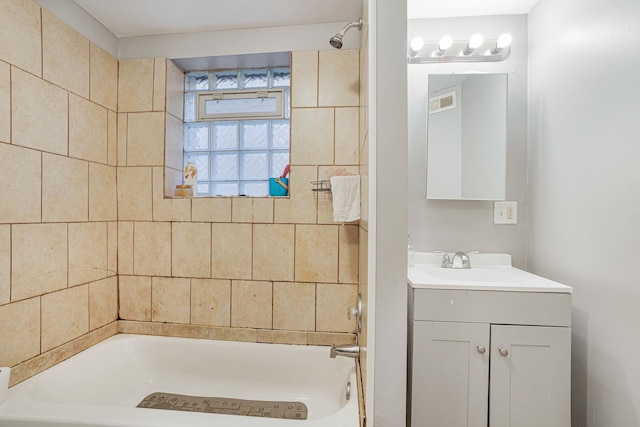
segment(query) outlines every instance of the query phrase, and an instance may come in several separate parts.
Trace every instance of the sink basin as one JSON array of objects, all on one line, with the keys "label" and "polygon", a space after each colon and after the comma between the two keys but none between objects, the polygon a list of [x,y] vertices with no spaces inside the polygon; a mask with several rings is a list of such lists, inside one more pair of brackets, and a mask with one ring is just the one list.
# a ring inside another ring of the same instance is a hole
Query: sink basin
[{"label": "sink basin", "polygon": [[474,254],[470,256],[471,268],[467,269],[442,268],[440,264],[442,259],[442,254],[424,253],[416,253],[416,265],[408,268],[408,276],[409,284],[415,288],[477,290],[541,292],[553,292],[572,293],[572,288],[516,268],[511,266],[511,258],[506,254]]}]

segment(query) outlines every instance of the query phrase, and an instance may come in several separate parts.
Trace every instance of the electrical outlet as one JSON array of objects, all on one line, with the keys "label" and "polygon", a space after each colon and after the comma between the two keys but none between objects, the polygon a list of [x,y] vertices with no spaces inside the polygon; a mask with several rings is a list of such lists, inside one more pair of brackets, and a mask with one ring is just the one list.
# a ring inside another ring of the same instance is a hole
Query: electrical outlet
[{"label": "electrical outlet", "polygon": [[504,202],[494,202],[494,224],[517,224],[517,201],[506,201]]}]

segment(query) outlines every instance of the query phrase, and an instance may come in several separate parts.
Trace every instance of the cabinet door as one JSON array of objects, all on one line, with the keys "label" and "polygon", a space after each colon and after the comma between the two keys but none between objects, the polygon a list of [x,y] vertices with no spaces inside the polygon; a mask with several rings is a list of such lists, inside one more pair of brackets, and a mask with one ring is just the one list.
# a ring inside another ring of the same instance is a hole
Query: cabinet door
[{"label": "cabinet door", "polygon": [[413,333],[412,385],[411,408],[411,427],[487,427],[487,418],[489,351],[489,338],[490,328],[488,324],[483,324],[415,321]]},{"label": "cabinet door", "polygon": [[493,325],[491,329],[491,356],[490,417],[490,427],[570,427],[570,364],[571,328],[559,327],[508,326]]}]

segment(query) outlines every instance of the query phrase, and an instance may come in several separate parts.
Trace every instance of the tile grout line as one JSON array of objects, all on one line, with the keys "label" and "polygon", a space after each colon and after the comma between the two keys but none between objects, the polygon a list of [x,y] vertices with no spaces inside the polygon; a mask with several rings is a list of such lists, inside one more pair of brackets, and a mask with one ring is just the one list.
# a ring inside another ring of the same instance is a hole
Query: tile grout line
[{"label": "tile grout line", "polygon": [[229,328],[233,327],[232,323],[233,303],[233,293],[234,295],[233,288],[234,288],[233,283],[234,279],[230,279],[229,282]]},{"label": "tile grout line", "polygon": [[9,139],[8,143],[11,144],[13,143],[13,67],[11,64],[7,63],[9,67]]},{"label": "tile grout line", "polygon": [[44,18],[43,12],[43,8],[39,8],[40,16],[40,54],[41,58],[40,69],[40,76],[44,81],[44,36],[43,31],[44,33],[44,26],[43,22]]},{"label": "tile grout line", "polygon": [[135,277],[135,222],[131,221],[131,275]]},{"label": "tile grout line", "polygon": [[314,332],[317,332],[318,330],[317,324],[318,320],[318,309],[317,305],[318,299],[318,284],[314,282]]},{"label": "tile grout line", "polygon": [[118,245],[119,229],[118,225],[117,216],[116,214],[115,230],[116,238],[116,254],[115,269],[116,291],[116,321],[120,321],[120,280],[118,268],[119,262],[119,257],[118,259],[119,254]]},{"label": "tile grout line", "polygon": [[344,225],[345,224],[343,224],[335,226],[337,227],[338,236],[337,247],[337,252],[336,273],[336,282],[337,284],[341,284],[340,279],[340,256],[341,250],[340,252],[341,244],[341,237]]},{"label": "tile grout line", "polygon": [[67,134],[67,148],[66,157],[70,157],[70,124],[71,126],[70,119],[70,106],[71,92],[67,92],[67,101],[66,99],[67,105],[66,104],[67,112],[67,130],[66,128]]},{"label": "tile grout line", "polygon": [[9,224],[8,228],[9,230],[9,300],[8,304],[12,303],[13,289],[13,273],[12,275],[13,269],[13,224]]},{"label": "tile grout line", "polygon": [[[153,293],[154,288],[153,283],[153,277],[149,277],[150,291],[150,295],[149,306],[150,311],[149,314],[150,318],[149,322],[153,323],[154,318],[153,301]],[[161,329],[163,329],[162,324],[161,325]]]},{"label": "tile grout line", "polygon": [[69,280],[70,254],[69,248],[70,246],[69,227],[69,223],[65,223],[67,238],[67,245],[66,250],[67,254],[66,279],[66,287],[68,290],[69,286]]},{"label": "tile grout line", "polygon": [[316,97],[315,101],[316,107],[320,106],[319,100],[320,94],[320,86],[319,82],[320,78],[320,52],[316,50]]},{"label": "tile grout line", "polygon": [[42,296],[38,296],[39,307],[40,317],[40,333],[39,354],[42,354],[42,350],[43,332],[43,321],[42,316],[43,318],[42,311]]},{"label": "tile grout line", "polygon": [[191,286],[193,278],[189,278],[189,303],[188,308],[189,306],[189,323],[187,324],[192,325],[192,320],[192,286]]},{"label": "tile grout line", "polygon": [[40,157],[39,155],[40,161],[40,186],[41,184],[40,191],[40,222],[42,222],[44,217],[44,210],[43,206],[44,202],[43,203],[44,195],[44,153],[40,151]]},{"label": "tile grout line", "polygon": [[338,151],[337,147],[338,147],[337,139],[338,131],[337,121],[338,113],[338,108],[334,106],[333,109],[333,164],[334,168],[336,165],[337,151]]},{"label": "tile grout line", "polygon": [[91,221],[90,211],[91,195],[90,187],[91,189],[90,180],[90,164],[91,163],[87,162],[87,176],[86,174],[87,180],[87,222]]},{"label": "tile grout line", "polygon": [[[151,107],[150,112],[154,112],[156,93],[155,94],[156,68],[156,56],[151,59],[153,60],[152,73],[152,90],[151,103]],[[165,108],[166,110],[166,105]]]},{"label": "tile grout line", "polygon": [[250,280],[256,280],[255,277],[255,261],[254,263],[255,255],[255,247],[254,249],[255,243],[255,224],[251,224],[251,265],[250,269],[251,271]]},{"label": "tile grout line", "polygon": [[[155,193],[154,176],[154,167],[149,167],[151,174],[151,220],[153,223],[154,219],[154,200],[155,196],[154,191]],[[164,178],[164,170],[163,172],[163,180]],[[163,190],[164,192],[164,187]]]},{"label": "tile grout line", "polygon": [[[87,334],[91,333],[91,313],[90,294],[89,289],[90,283],[94,282],[90,282],[86,284],[85,283],[87,295],[87,316],[88,314],[87,321]],[[83,336],[85,334],[81,334],[80,337]],[[74,340],[78,338],[77,336]]]},{"label": "tile grout line", "polygon": [[88,63],[89,71],[89,79],[88,83],[89,85],[88,98],[90,101],[92,97],[91,84],[91,74],[92,69],[91,64],[91,56],[92,58],[91,51],[91,41],[87,40],[88,44],[88,51],[89,65]]},{"label": "tile grout line", "polygon": [[[315,224],[318,224],[320,220],[319,205],[319,195],[317,191],[315,195],[314,193],[315,216]],[[314,165],[316,166],[315,171],[315,178],[316,180],[320,180],[320,165]]]}]

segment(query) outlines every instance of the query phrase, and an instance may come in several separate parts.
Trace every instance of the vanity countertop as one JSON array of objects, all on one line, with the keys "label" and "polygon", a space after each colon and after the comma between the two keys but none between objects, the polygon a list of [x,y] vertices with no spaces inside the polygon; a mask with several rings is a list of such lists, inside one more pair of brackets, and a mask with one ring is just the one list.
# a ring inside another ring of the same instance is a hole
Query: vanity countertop
[{"label": "vanity countertop", "polygon": [[409,285],[415,289],[483,290],[490,291],[562,293],[571,293],[573,288],[516,268],[511,266],[511,257],[507,254],[498,254],[482,253],[469,255],[471,267],[470,269],[441,268],[442,255],[434,253],[416,253],[416,265],[408,268],[408,277]]}]

